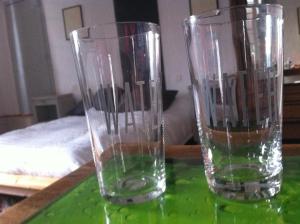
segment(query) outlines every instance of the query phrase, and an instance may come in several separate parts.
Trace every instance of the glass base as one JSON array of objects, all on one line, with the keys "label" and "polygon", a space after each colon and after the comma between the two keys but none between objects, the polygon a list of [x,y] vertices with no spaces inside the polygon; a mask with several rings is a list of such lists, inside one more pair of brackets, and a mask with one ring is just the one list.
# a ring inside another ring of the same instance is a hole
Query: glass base
[{"label": "glass base", "polygon": [[112,194],[102,194],[105,199],[113,203],[120,204],[127,204],[140,203],[148,201],[156,198],[160,196],[164,192],[166,188],[165,179],[160,180],[155,182],[152,178],[146,177],[141,178],[137,177],[128,177],[121,180],[115,185],[116,192],[118,192],[118,189],[120,190],[119,192],[124,192],[121,194],[116,193]]},{"label": "glass base", "polygon": [[[245,179],[235,179],[234,176],[224,178],[224,176],[220,177],[208,178],[207,177],[210,190],[220,196],[228,199],[239,200],[248,200],[253,201],[270,198],[277,194],[281,190],[282,174],[281,170],[274,175],[267,177],[264,176],[259,166],[253,166],[246,168],[243,166],[234,165],[234,169],[231,165],[229,172],[234,174],[234,171],[240,172],[242,169],[246,174]],[[251,173],[257,175],[257,178],[251,178],[247,179],[246,177]],[[226,167],[222,172],[223,174],[226,173]]]}]

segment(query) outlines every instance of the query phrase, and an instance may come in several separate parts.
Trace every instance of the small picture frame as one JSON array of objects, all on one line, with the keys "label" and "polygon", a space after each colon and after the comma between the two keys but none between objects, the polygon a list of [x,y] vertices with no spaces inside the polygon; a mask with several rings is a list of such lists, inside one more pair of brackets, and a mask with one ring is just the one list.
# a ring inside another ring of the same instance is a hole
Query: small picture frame
[{"label": "small picture frame", "polygon": [[82,13],[82,9],[81,5],[76,5],[74,6],[62,9],[63,19],[64,23],[64,27],[66,40],[70,40],[69,33],[74,30],[77,29],[84,27],[84,25]]}]

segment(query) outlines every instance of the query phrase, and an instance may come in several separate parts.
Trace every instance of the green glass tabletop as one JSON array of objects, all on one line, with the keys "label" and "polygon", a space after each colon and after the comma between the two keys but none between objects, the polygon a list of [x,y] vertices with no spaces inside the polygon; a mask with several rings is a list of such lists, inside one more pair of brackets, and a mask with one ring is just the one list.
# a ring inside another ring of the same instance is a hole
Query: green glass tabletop
[{"label": "green glass tabletop", "polygon": [[258,202],[242,202],[230,201],[217,197],[209,192],[204,174],[203,167],[199,162],[193,161],[167,160],[167,189],[163,196],[155,200],[141,204],[130,205],[124,206],[112,204],[103,200],[99,194],[96,176],[91,176],[72,190],[26,222],[32,224],[43,224],[50,223],[61,224],[73,223],[102,224],[135,223],[139,224],[144,223],[168,223],[172,224],[177,223],[203,223],[207,224],[212,223],[217,224],[236,223],[240,224],[247,223],[270,223],[274,224],[293,223],[300,223],[300,157],[287,157],[284,162],[284,174],[282,190],[275,198]]}]

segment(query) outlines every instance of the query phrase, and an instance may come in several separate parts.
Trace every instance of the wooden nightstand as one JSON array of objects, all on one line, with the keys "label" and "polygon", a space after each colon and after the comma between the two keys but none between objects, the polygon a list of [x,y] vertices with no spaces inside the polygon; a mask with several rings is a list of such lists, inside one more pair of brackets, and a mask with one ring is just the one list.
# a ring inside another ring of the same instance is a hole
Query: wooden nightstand
[{"label": "wooden nightstand", "polygon": [[65,94],[61,95],[53,95],[41,97],[36,97],[32,98],[32,102],[34,117],[36,122],[48,121],[51,120],[59,118],[65,116],[75,105],[75,101],[72,95],[73,94]]},{"label": "wooden nightstand", "polygon": [[14,115],[0,116],[0,134],[13,130],[17,129],[24,128],[33,124],[33,116],[30,114],[22,114],[24,115],[19,114],[18,115]]}]

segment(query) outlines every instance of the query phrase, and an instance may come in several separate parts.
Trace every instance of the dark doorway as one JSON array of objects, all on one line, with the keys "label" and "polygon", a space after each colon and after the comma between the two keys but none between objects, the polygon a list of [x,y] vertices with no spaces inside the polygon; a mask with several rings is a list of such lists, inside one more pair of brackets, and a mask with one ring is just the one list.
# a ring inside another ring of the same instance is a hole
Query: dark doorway
[{"label": "dark doorway", "polygon": [[159,24],[158,8],[157,4],[157,0],[148,0],[144,1],[138,0],[114,0],[114,5],[116,21],[118,22],[131,21],[146,21],[155,23]]},{"label": "dark doorway", "polygon": [[[116,22],[137,21],[150,22],[154,23],[159,24],[159,20],[158,7],[157,0],[148,0],[144,1],[140,0],[114,0],[114,8],[115,12]],[[164,69],[163,60],[161,56],[162,63],[161,61],[162,79],[162,88],[163,92],[166,89],[164,73]],[[162,49],[161,47],[161,55],[163,54]]]}]

